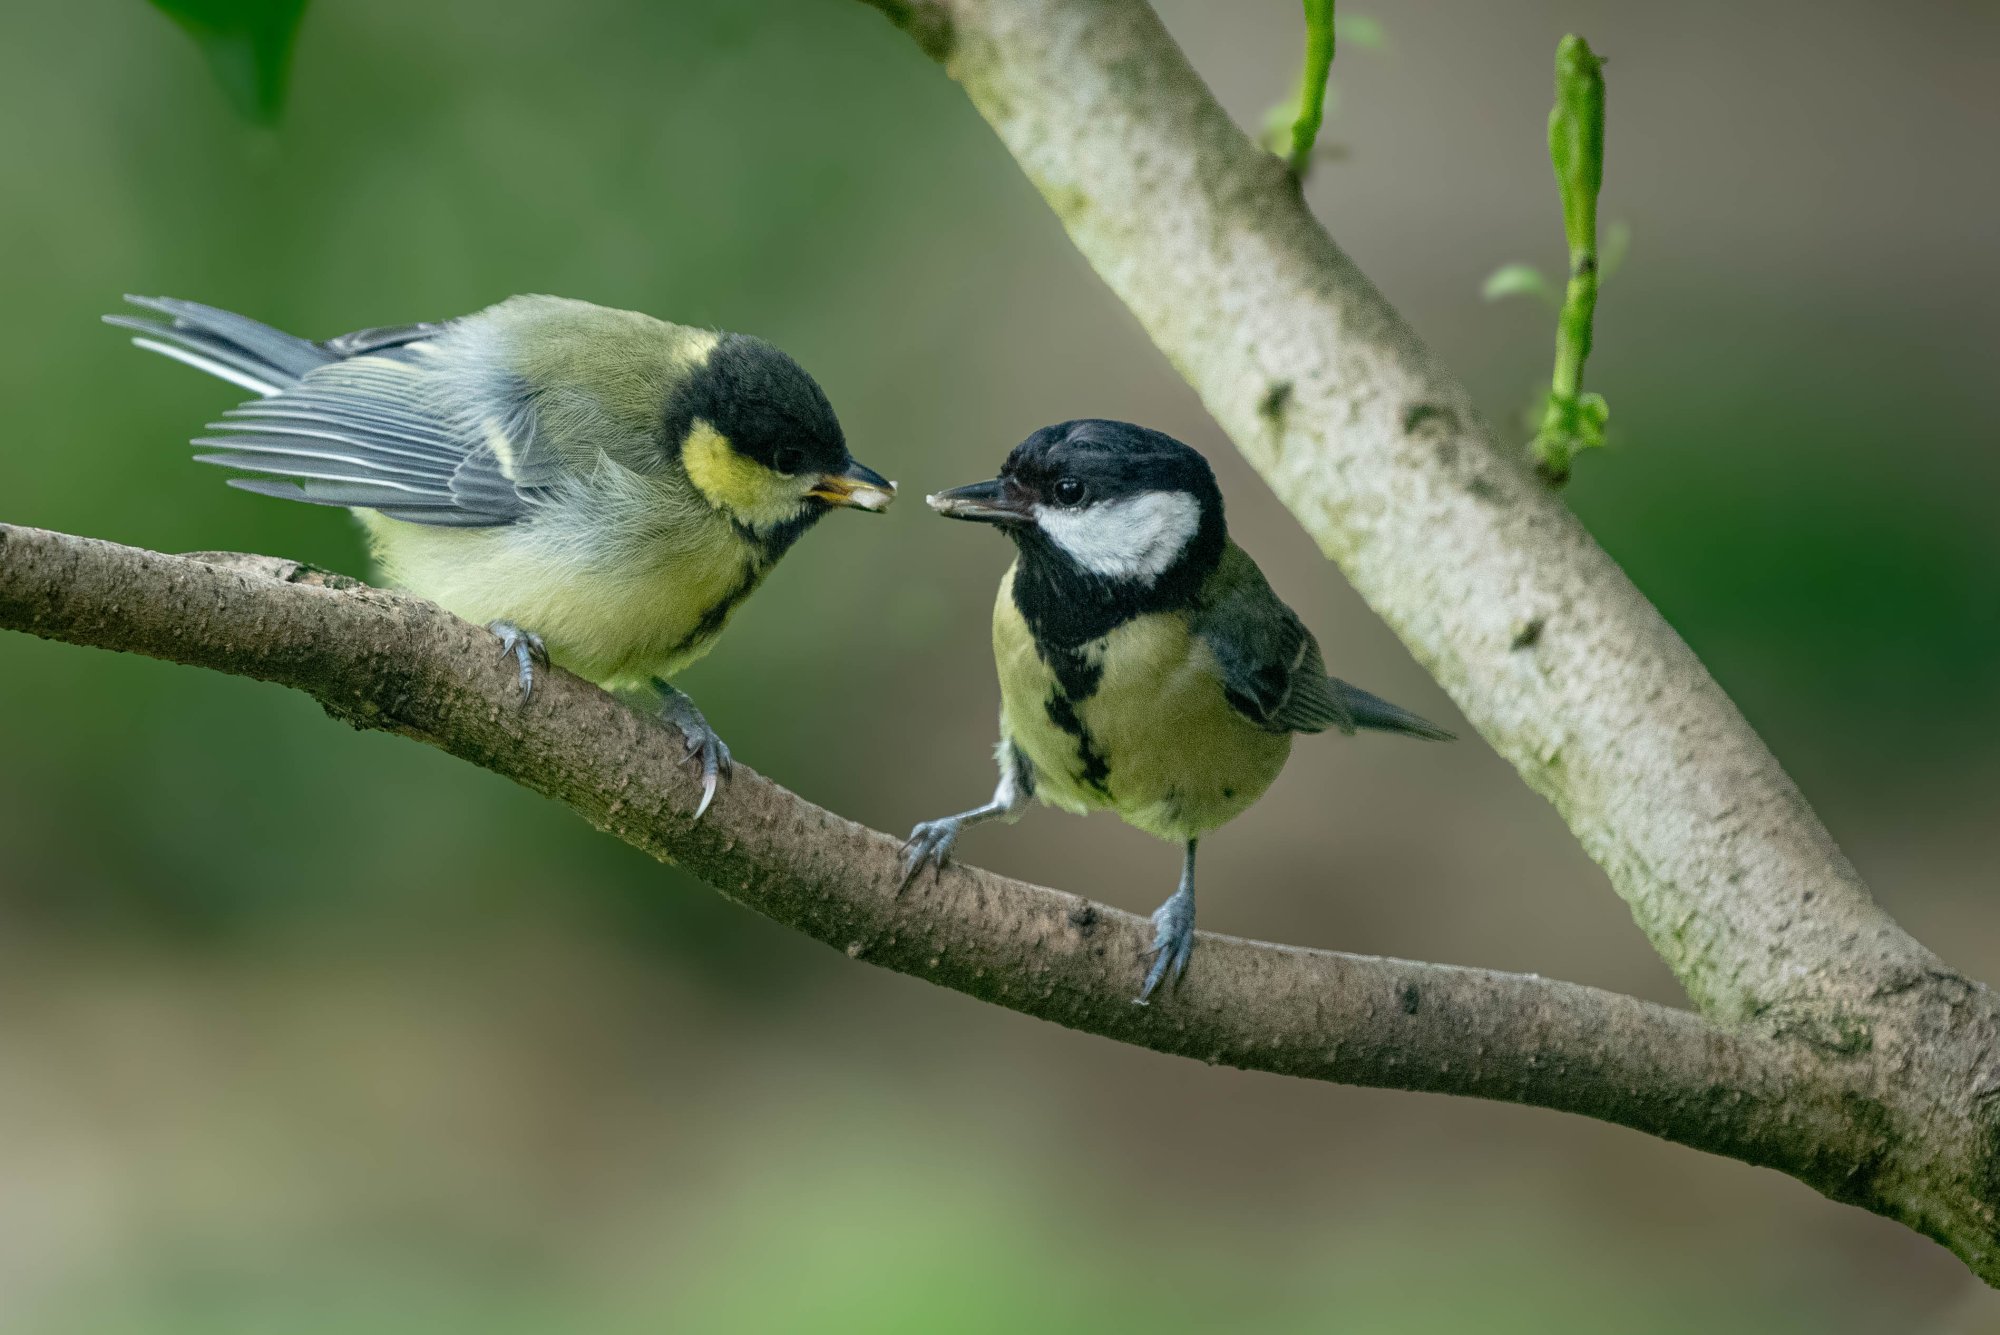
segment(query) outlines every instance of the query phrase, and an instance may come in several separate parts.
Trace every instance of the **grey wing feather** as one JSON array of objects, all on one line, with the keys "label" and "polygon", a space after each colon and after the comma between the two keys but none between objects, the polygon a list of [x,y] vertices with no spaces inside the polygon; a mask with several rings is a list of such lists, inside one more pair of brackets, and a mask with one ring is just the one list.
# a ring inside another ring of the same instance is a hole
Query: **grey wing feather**
[{"label": "grey wing feather", "polygon": [[[133,303],[166,319],[114,314],[105,320],[141,335],[134,342],[224,378],[263,396],[225,413],[196,444],[198,460],[264,476],[230,479],[239,489],[316,504],[371,508],[407,522],[451,527],[500,526],[519,521],[560,474],[555,453],[536,441],[525,384],[491,374],[473,395],[438,379],[451,371],[430,354],[427,341],[450,332],[451,323],[424,323],[360,330],[315,344],[219,308],[167,298],[127,297]],[[485,408],[490,397],[490,415],[456,407],[450,388]]]},{"label": "grey wing feather", "polygon": [[1327,677],[1318,643],[1292,610],[1276,596],[1248,556],[1231,544],[1194,615],[1192,628],[1208,644],[1219,666],[1226,699],[1241,715],[1270,732],[1318,733],[1331,728],[1350,735],[1359,730],[1386,731],[1434,740],[1452,740],[1452,733],[1346,682]]},{"label": "grey wing feather", "polygon": [[1232,705],[1268,732],[1316,733],[1332,728],[1351,735],[1356,725],[1341,696],[1331,688],[1316,641],[1289,609],[1282,609],[1284,614],[1232,654],[1217,653],[1224,666],[1225,692]]},{"label": "grey wing feather", "polygon": [[1439,741],[1455,740],[1451,732],[1347,682],[1326,675],[1318,644],[1297,618],[1271,595],[1271,602],[1283,615],[1258,620],[1252,630],[1225,635],[1209,633],[1208,640],[1223,670],[1225,696],[1234,708],[1260,727],[1273,732],[1318,733],[1332,728],[1350,736],[1358,730],[1385,731]]},{"label": "grey wing feather", "polygon": [[500,451],[513,452],[497,423],[490,428],[436,407],[435,365],[404,344],[326,364],[303,378],[297,388],[232,410],[209,428],[218,434],[196,440],[202,461],[288,480],[286,484],[254,486],[250,490],[323,504],[368,507],[410,522],[453,527],[507,525],[525,516],[535,497],[509,477]]},{"label": "grey wing feather", "polygon": [[353,331],[323,341],[319,346],[338,358],[346,358],[400,346],[434,337],[446,331],[451,322],[418,322],[403,325],[375,327]]},{"label": "grey wing feather", "polygon": [[1212,651],[1220,667],[1225,696],[1233,708],[1261,728],[1273,732],[1319,732],[1331,727],[1350,734],[1356,726],[1340,695],[1331,688],[1316,641],[1297,617],[1258,576],[1237,579],[1223,596],[1201,610],[1195,629]]}]

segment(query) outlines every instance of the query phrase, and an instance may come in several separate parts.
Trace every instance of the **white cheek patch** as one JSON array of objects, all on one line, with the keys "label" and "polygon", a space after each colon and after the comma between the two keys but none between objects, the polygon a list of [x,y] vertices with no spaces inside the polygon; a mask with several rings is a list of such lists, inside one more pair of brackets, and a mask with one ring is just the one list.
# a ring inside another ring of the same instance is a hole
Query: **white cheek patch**
[{"label": "white cheek patch", "polygon": [[1197,531],[1201,516],[1198,500],[1185,492],[1151,492],[1074,509],[1038,506],[1035,519],[1044,533],[1083,568],[1105,578],[1152,582],[1173,565]]}]

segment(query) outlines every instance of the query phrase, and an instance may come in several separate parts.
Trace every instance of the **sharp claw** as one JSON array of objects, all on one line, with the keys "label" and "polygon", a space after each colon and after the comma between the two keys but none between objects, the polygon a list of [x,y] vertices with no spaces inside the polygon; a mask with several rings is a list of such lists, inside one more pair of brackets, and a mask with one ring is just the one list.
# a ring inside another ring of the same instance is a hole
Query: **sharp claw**
[{"label": "sharp claw", "polygon": [[717,791],[722,770],[717,751],[721,748],[720,740],[711,735],[690,744],[687,754],[688,758],[699,761],[699,773],[702,785],[702,798],[696,809],[692,819],[698,821],[710,806]]},{"label": "sharp claw", "polygon": [[933,870],[935,880],[941,882],[943,866],[948,860],[958,832],[948,821],[922,823],[915,828],[903,848],[904,873],[897,890],[899,895],[915,882],[927,865]]},{"label": "sharp claw", "polygon": [[683,760],[693,764],[702,787],[702,795],[691,819],[699,821],[711,806],[722,781],[733,774],[732,758],[728,747],[687,697],[664,682],[660,682],[664,719],[680,730],[683,744]]},{"label": "sharp claw", "polygon": [[518,662],[518,676],[523,702],[531,698],[535,683],[534,667],[536,663],[547,664],[549,659],[544,640],[540,636],[505,621],[490,622],[488,628],[498,639],[500,647],[499,658],[504,660],[511,656]]},{"label": "sharp claw", "polygon": [[1177,986],[1185,974],[1194,944],[1193,898],[1191,893],[1178,892],[1153,913],[1152,920],[1156,930],[1152,944],[1141,952],[1141,958],[1151,960],[1134,1005],[1149,1005],[1151,997],[1161,984],[1169,979]]}]

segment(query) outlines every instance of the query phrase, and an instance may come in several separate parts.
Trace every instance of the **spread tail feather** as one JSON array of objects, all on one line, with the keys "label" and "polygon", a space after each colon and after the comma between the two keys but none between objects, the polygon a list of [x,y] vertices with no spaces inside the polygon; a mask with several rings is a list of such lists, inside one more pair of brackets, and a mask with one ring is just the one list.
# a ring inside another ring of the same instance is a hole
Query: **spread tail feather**
[{"label": "spread tail feather", "polygon": [[337,359],[337,355],[316,344],[230,312],[188,301],[127,295],[127,302],[164,316],[165,320],[122,314],[104,316],[105,322],[135,332],[134,344],[198,368],[265,397],[281,393],[313,369]]},{"label": "spread tail feather", "polygon": [[1329,678],[1329,682],[1349,713],[1357,729],[1393,732],[1436,741],[1454,741],[1456,735],[1431,723],[1415,714],[1337,678]]}]

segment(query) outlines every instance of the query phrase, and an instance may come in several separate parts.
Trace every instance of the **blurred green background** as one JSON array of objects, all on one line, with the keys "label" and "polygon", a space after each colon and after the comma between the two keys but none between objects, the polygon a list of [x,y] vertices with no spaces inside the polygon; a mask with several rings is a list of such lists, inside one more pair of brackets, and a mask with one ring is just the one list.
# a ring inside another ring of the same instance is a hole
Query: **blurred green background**
[{"label": "blurred green background", "polygon": [[[1558,1114],[1218,1071],[1065,1032],[856,964],[751,916],[494,777],[400,741],[332,726],[309,701],[242,680],[0,636],[0,1327],[10,1332],[906,1331],[1837,1332],[2000,1329],[1955,1260],[1896,1225],[1827,1203],[1790,1180]],[[184,34],[139,0],[73,0],[0,18],[0,224],[8,318],[0,332],[0,518],[173,550],[241,548],[363,569],[346,517],[229,492],[183,445],[232,395],[95,323],[124,290],[192,296],[308,334],[467,312],[516,291],[551,291],[771,336],[823,380],[861,457],[918,491],[984,476],[1028,429],[1076,414],[1132,417],[1178,433],[1217,461],[1238,531],[1325,643],[1333,669],[1440,719],[1451,707],[1291,523],[1080,259],[960,93],[876,14],[851,0],[505,3],[321,0],[305,16],[287,115],[273,131],[240,124]],[[1368,272],[1507,424],[1548,371],[1552,317],[1529,302],[1482,304],[1479,282],[1504,261],[1562,262],[1543,133],[1556,38],[1575,28],[1611,59],[1606,217],[1631,222],[1632,257],[1605,288],[1589,381],[1613,406],[1614,450],[1581,460],[1572,501],[1760,726],[1894,913],[1962,969],[2000,978],[1990,833],[2000,736],[2000,457],[1997,13],[1992,5],[1525,3],[1380,2],[1386,48],[1344,52],[1311,200]],[[1451,749],[1334,740],[1305,745],[1266,801],[1204,847],[1207,927],[1291,942],[1534,971],[1676,1000],[1674,985],[1555,817],[1475,737]],[[884,520],[831,519],[684,682],[745,761],[843,813],[893,831],[985,795],[995,695],[984,628],[1003,547],[906,504]],[[1171,888],[1177,855],[1112,821],[1045,813],[968,839],[968,858],[1146,911]],[[1172,0],[1162,12],[1232,112],[1253,128],[1295,77],[1297,4]]]}]

